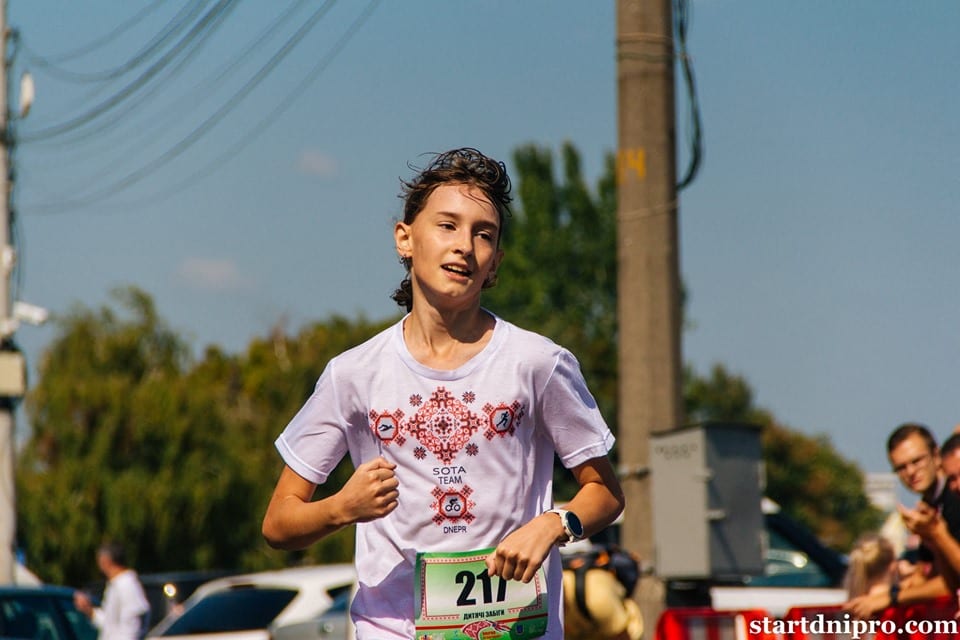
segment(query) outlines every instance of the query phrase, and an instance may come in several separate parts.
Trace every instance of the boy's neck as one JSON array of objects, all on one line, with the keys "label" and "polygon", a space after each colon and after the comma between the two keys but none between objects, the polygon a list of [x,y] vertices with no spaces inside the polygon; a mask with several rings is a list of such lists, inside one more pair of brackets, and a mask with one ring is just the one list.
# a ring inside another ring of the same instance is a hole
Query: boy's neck
[{"label": "boy's neck", "polygon": [[492,335],[496,320],[487,312],[479,307],[455,313],[441,313],[435,309],[421,310],[415,306],[403,324],[403,337],[408,350],[416,360],[429,367],[444,370],[455,369],[464,364],[483,349]]}]

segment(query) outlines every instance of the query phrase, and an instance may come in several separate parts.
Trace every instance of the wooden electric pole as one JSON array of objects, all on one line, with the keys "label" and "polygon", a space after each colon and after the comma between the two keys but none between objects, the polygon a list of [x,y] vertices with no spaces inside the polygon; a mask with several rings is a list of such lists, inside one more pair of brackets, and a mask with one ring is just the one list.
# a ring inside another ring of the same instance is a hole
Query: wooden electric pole
[{"label": "wooden electric pole", "polygon": [[[8,29],[6,21],[6,0],[0,0],[0,339],[4,342],[13,337],[7,330],[11,323],[11,307],[9,287],[10,261],[10,227],[9,208],[10,198],[8,132],[9,123],[7,97],[7,55]],[[0,392],[0,584],[10,584],[14,582],[16,515],[14,473],[14,399]]]},{"label": "wooden electric pole", "polygon": [[[623,486],[627,502],[622,529],[622,543],[655,567],[651,481],[648,471],[650,433],[679,427],[683,421],[680,331],[681,316],[675,156],[674,63],[672,0],[617,0],[618,152],[618,319],[619,327],[618,448]],[[665,587],[654,574],[643,577],[635,594],[644,616],[647,637],[652,637],[653,627],[664,605]]]}]

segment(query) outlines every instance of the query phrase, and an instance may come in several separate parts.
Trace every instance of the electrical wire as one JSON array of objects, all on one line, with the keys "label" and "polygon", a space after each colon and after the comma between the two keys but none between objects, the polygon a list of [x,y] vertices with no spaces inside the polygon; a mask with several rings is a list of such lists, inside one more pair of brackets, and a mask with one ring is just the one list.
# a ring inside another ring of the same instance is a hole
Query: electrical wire
[{"label": "electrical wire", "polygon": [[675,190],[680,191],[691,184],[699,171],[703,153],[702,129],[699,105],[691,62],[687,51],[686,40],[689,17],[689,0],[675,0],[676,27],[678,47],[678,57],[689,99],[689,118],[692,131],[690,143],[690,159],[684,175],[677,185]]},{"label": "electrical wire", "polygon": [[292,105],[322,72],[336,59],[352,38],[372,15],[382,0],[372,0],[327,54],[319,61],[296,87],[265,117],[235,144],[198,170],[193,172],[190,177],[162,191],[149,194],[134,202],[125,202],[123,206],[128,207],[147,202],[160,202],[208,177],[253,142]]},{"label": "electrical wire", "polygon": [[114,41],[145,18],[168,0],[155,0],[139,12],[104,35],[90,42],[75,49],[53,56],[41,56],[25,47],[24,52],[28,59],[39,65],[47,67],[54,67],[61,62],[82,57]]},{"label": "electrical wire", "polygon": [[149,6],[113,30],[108,34],[92,43],[56,57],[43,56],[33,51],[17,30],[12,31],[13,38],[23,50],[28,63],[32,63],[39,74],[77,84],[93,84],[95,88],[71,106],[66,107],[67,112],[75,112],[109,91],[111,83],[142,64],[169,42],[177,34],[183,31],[211,0],[195,0],[181,8],[175,16],[155,34],[147,45],[122,64],[110,70],[105,71],[81,73],[60,67],[56,62],[69,56],[81,56],[111,42],[140,21],[167,0],[155,0],[154,4]]},{"label": "electrical wire", "polygon": [[50,75],[59,79],[76,83],[102,83],[117,79],[143,64],[160,51],[178,34],[187,28],[202,11],[203,6],[212,0],[193,0],[192,4],[185,6],[141,49],[123,63],[111,69],[93,72],[77,72],[63,68],[47,59],[32,52],[29,48],[25,46],[25,53],[30,53],[28,59]]},{"label": "electrical wire", "polygon": [[[255,38],[245,46],[225,64],[219,67],[194,84],[192,88],[155,109],[143,123],[132,122],[130,135],[124,135],[123,140],[129,148],[142,149],[147,141],[158,138],[157,133],[182,119],[182,108],[195,109],[201,101],[214,95],[217,88],[223,85],[243,62],[247,60],[301,10],[310,0],[297,0]],[[57,138],[55,142],[59,149],[93,139],[107,145],[114,145],[104,134],[116,126],[127,116],[135,112],[163,88],[163,83],[158,82],[119,108],[110,119],[102,119],[98,125],[86,127],[67,138]],[[177,75],[193,60],[194,54],[183,58],[176,66],[168,70],[166,81]],[[126,163],[125,159],[119,158],[118,163]]]},{"label": "electrical wire", "polygon": [[145,71],[122,89],[87,112],[70,120],[22,135],[20,139],[24,142],[36,142],[72,131],[110,112],[156,76],[168,65],[185,51],[188,46],[196,46],[197,41],[209,37],[226,16],[235,6],[238,0],[219,0],[214,7],[207,12],[172,49],[168,51]]},{"label": "electrical wire", "polygon": [[329,11],[336,4],[336,0],[326,0],[256,73],[216,111],[161,155],[118,180],[98,190],[68,201],[57,203],[38,203],[29,207],[33,211],[45,211],[86,206],[103,200],[133,185],[179,156],[213,128],[263,81]]}]

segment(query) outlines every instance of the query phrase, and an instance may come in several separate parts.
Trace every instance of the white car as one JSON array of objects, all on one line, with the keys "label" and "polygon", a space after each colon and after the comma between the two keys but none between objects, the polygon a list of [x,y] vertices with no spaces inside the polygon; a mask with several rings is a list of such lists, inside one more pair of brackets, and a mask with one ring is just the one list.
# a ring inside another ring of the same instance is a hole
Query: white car
[{"label": "white car", "polygon": [[[183,610],[169,615],[148,633],[150,638],[212,640],[216,638],[230,638],[236,640],[269,640],[276,637],[294,636],[299,640],[319,639],[336,637],[328,623],[324,623],[324,616],[336,602],[341,603],[348,599],[356,582],[356,573],[352,563],[301,567],[232,576],[210,581],[199,587],[183,606]],[[285,628],[296,633],[284,633]]]}]

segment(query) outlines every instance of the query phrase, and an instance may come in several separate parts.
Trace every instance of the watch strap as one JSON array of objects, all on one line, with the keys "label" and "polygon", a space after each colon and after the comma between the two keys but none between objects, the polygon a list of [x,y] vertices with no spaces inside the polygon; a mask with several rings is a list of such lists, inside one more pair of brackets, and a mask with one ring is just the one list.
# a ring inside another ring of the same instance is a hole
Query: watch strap
[{"label": "watch strap", "polygon": [[560,517],[561,525],[566,536],[566,539],[560,542],[560,546],[564,546],[566,544],[574,541],[577,539],[573,532],[570,528],[567,519],[568,510],[554,508],[549,510],[545,513],[555,513]]}]

